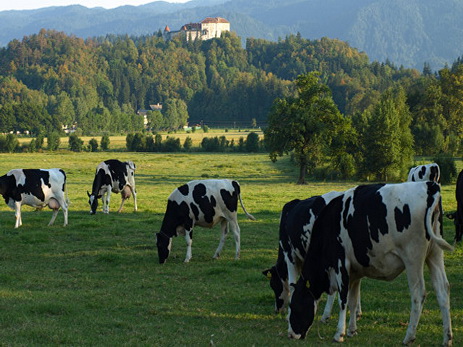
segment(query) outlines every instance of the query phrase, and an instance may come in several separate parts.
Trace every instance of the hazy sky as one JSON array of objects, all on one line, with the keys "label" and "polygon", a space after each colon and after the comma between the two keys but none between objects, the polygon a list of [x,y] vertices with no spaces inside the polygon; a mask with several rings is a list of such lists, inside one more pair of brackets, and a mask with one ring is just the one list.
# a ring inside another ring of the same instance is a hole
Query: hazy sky
[{"label": "hazy sky", "polygon": [[[152,2],[157,0],[0,0],[0,11],[11,10],[37,9],[40,8],[54,6],[65,6],[75,4],[79,4],[91,8],[96,7],[113,8],[125,5],[132,5],[136,6]],[[163,1],[182,3],[189,1],[187,0],[165,0]]]}]

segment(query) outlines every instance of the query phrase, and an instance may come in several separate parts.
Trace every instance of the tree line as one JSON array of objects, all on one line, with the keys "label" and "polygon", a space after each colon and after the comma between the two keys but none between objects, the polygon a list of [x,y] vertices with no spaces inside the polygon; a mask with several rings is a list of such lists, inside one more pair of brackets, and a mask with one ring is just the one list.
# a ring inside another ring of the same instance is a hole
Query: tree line
[{"label": "tree line", "polygon": [[[64,128],[72,129],[77,136],[90,135],[141,133],[181,129],[188,121],[197,120],[205,124],[209,121],[234,122],[241,124],[270,124],[270,116],[275,113],[275,100],[291,101],[301,96],[297,78],[317,71],[319,82],[326,87],[341,118],[349,124],[342,133],[346,140],[338,150],[344,156],[335,156],[337,164],[348,175],[350,165],[368,177],[368,169],[376,165],[383,167],[377,157],[370,158],[370,148],[385,146],[382,140],[398,126],[407,133],[405,138],[411,149],[402,155],[458,155],[462,153],[463,73],[462,59],[457,59],[453,65],[434,72],[425,64],[422,71],[398,67],[390,62],[370,62],[367,55],[341,41],[325,38],[318,40],[303,39],[300,35],[290,35],[275,42],[259,39],[248,39],[244,49],[234,32],[224,34],[221,38],[204,41],[182,41],[180,37],[168,42],[164,41],[161,32],[137,37],[111,35],[84,40],[51,30],[42,30],[36,34],[12,41],[0,51],[0,133],[28,132],[34,136],[44,136],[56,132],[62,134]],[[400,114],[400,120],[386,118],[386,110]],[[322,158],[322,153],[314,152],[308,167]],[[317,127],[312,134],[315,140],[325,129]],[[280,116],[273,121],[278,126],[287,127]],[[151,110],[150,105],[159,103],[163,106],[161,111]],[[396,143],[392,141],[386,151],[395,151]],[[146,125],[138,110],[146,110]],[[332,145],[342,141],[338,138],[332,138]],[[353,136],[348,129],[356,129]]]}]

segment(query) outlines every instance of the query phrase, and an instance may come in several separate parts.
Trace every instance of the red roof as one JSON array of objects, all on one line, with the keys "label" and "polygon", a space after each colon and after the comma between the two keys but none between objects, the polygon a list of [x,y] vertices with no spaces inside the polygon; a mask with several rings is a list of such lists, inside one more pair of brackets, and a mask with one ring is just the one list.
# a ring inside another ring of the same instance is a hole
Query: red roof
[{"label": "red roof", "polygon": [[170,32],[170,28],[166,25],[165,29],[163,30],[169,32]]},{"label": "red roof", "polygon": [[200,23],[228,23],[230,22],[225,19],[220,17],[211,18],[213,17],[207,17]]}]

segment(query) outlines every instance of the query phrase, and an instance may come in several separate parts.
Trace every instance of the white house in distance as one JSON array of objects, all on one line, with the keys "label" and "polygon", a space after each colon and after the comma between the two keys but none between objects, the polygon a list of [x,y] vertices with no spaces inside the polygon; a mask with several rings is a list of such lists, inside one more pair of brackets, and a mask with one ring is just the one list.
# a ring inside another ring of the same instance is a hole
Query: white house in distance
[{"label": "white house in distance", "polygon": [[185,37],[187,41],[197,39],[206,40],[214,38],[219,38],[223,32],[230,31],[230,22],[223,18],[219,17],[211,18],[213,17],[209,17],[198,23],[191,23],[183,25],[180,30],[176,31],[171,31],[168,26],[165,27],[163,35],[166,41],[170,40],[179,35],[181,35]]}]

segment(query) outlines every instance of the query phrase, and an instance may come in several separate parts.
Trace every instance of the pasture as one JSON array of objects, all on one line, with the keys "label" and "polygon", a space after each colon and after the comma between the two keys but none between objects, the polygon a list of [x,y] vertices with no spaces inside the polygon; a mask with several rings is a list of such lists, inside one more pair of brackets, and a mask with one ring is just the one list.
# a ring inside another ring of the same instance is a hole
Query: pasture
[{"label": "pasture", "polygon": [[[273,293],[261,271],[273,265],[277,257],[279,212],[284,203],[290,200],[352,187],[359,182],[311,182],[305,186],[295,185],[297,171],[286,157],[273,164],[266,154],[140,153],[66,153],[0,154],[1,175],[13,168],[44,168],[59,167],[65,170],[68,178],[69,212],[69,225],[64,228],[61,210],[53,227],[47,227],[52,210],[35,211],[27,206],[23,207],[23,226],[14,230],[14,213],[2,201],[0,205],[0,345],[86,345],[205,346],[211,344],[218,346],[280,346],[329,345],[336,328],[338,307],[334,306],[332,319],[326,324],[316,323],[304,341],[288,340],[285,316],[273,313]],[[187,265],[183,263],[186,249],[183,237],[174,238],[170,256],[165,265],[159,265],[154,234],[160,227],[168,196],[174,188],[190,180],[200,178],[232,178],[240,181],[243,200],[247,210],[256,217],[256,222],[246,219],[240,207],[238,211],[242,242],[241,259],[235,262],[233,238],[229,235],[220,259],[212,260],[221,233],[217,225],[213,230],[196,228],[193,234],[192,259]],[[363,316],[358,323],[359,335],[346,340],[345,345],[399,345],[404,337],[409,316],[410,300],[406,278],[403,274],[393,282],[362,280],[362,304]],[[96,215],[90,215],[87,194],[91,187],[96,166],[101,160],[112,159],[132,160],[137,164],[136,178],[139,212],[133,212],[133,199],[128,199],[121,214],[115,213],[120,203],[120,195],[112,194],[110,215],[105,215],[99,210]],[[451,310],[455,345],[462,344],[463,284],[462,248],[458,246],[455,252],[446,254],[446,268],[451,288]],[[417,345],[436,345],[442,342],[442,324],[436,298],[426,269],[426,286],[428,293],[417,334]],[[456,207],[453,184],[443,186],[444,211],[453,211]],[[454,235],[453,223],[445,218],[444,237],[451,243]]]}]

